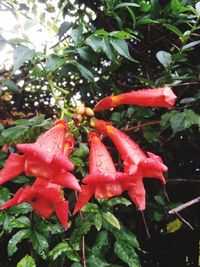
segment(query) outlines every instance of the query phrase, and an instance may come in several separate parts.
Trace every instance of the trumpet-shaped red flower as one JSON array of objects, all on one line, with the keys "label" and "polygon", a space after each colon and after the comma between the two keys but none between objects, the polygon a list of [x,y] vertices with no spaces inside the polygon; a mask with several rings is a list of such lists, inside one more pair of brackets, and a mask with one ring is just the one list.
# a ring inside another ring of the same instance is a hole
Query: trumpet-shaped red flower
[{"label": "trumpet-shaped red flower", "polygon": [[47,218],[51,216],[54,210],[59,220],[65,229],[67,228],[68,218],[68,202],[62,197],[61,186],[51,183],[41,178],[37,178],[32,186],[28,186],[24,189],[25,188],[20,188],[16,193],[13,198],[4,203],[0,208],[0,209],[4,209],[8,208],[12,206],[18,205],[24,202],[28,202],[33,208],[35,212],[42,217]]},{"label": "trumpet-shaped red flower", "polygon": [[81,186],[82,191],[79,195],[74,211],[74,214],[80,210],[89,200],[94,193],[95,198],[109,198],[115,196],[121,195],[121,194],[129,185],[129,175],[125,174],[126,173],[117,172],[112,159],[108,151],[104,145],[101,141],[97,133],[95,132],[90,132],[88,137],[90,144],[89,167],[89,175],[82,180],[86,185]]},{"label": "trumpet-shaped red flower", "polygon": [[[169,169],[163,163],[160,157],[150,152],[147,152],[147,155],[143,152],[139,146],[128,136],[124,133],[116,128],[111,125],[113,124],[100,120],[95,120],[97,121],[92,121],[91,125],[100,132],[111,139],[114,143],[118,150],[124,163],[124,167],[125,171],[129,174],[129,186],[126,186],[129,195],[133,201],[140,210],[145,210],[145,191],[142,179],[143,177],[150,178],[159,178],[164,185],[166,182],[163,176],[163,172],[165,172]],[[125,182],[128,183],[128,180]]]},{"label": "trumpet-shaped red flower", "polygon": [[124,104],[132,104],[142,106],[163,107],[167,107],[165,108],[171,109],[173,106],[177,97],[176,96],[173,92],[170,87],[163,87],[165,88],[146,89],[135,91],[133,91],[115,96],[109,96],[104,98],[97,103],[94,108],[94,111],[99,111],[108,109],[113,108],[119,105]]},{"label": "trumpet-shaped red flower", "polygon": [[9,156],[3,168],[0,173],[0,184],[10,180],[22,172],[26,172],[26,175],[30,175],[43,178],[48,180],[48,181],[80,191],[80,187],[77,180],[71,173],[67,172],[67,170],[71,171],[74,167],[67,157],[71,150],[70,150],[73,145],[73,141],[68,138],[64,138],[67,130],[67,122],[64,120],[59,120],[54,123],[53,127],[44,133],[39,137],[35,143],[27,144],[18,144],[17,147],[25,155],[20,155],[13,153]]},{"label": "trumpet-shaped red flower", "polygon": [[93,127],[98,130],[103,134],[108,137],[113,141],[119,152],[124,163],[125,171],[131,175],[135,175],[149,178],[152,177],[160,179],[164,185],[166,183],[162,173],[167,171],[169,169],[162,163],[162,159],[158,156],[150,152],[147,152],[147,155],[142,151],[138,144],[137,144],[127,135],[123,132],[112,126],[113,125],[102,120],[96,120],[92,122]]}]

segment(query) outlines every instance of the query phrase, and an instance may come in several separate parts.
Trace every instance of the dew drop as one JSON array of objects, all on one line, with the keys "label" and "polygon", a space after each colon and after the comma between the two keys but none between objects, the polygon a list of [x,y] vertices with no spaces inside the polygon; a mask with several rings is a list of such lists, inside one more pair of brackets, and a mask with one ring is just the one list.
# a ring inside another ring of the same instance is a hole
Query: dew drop
[{"label": "dew drop", "polygon": [[98,161],[96,165],[98,166],[96,167],[100,167],[102,164],[102,163],[100,160],[99,163]]}]

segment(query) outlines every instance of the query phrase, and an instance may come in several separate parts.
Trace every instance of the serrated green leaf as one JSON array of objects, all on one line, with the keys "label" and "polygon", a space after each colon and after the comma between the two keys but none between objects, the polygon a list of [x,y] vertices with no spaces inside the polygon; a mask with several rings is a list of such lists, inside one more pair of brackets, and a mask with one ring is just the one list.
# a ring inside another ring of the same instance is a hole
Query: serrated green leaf
[{"label": "serrated green leaf", "polygon": [[110,42],[115,50],[121,55],[126,58],[134,62],[138,62],[136,60],[132,58],[129,52],[128,46],[125,40],[113,38],[112,39],[111,37]]},{"label": "serrated green leaf", "polygon": [[32,231],[31,239],[32,241],[33,247],[36,251],[39,254],[43,254],[46,250],[47,252],[47,250],[49,246],[47,239],[42,235],[38,232],[36,231]]},{"label": "serrated green leaf", "polygon": [[138,256],[134,250],[134,249],[129,243],[118,241],[116,241],[114,245],[114,251],[115,253],[120,259],[128,264],[128,266],[133,267],[139,267],[141,266],[140,263]]},{"label": "serrated green leaf", "polygon": [[93,36],[93,35],[89,37],[86,39],[86,44],[88,44],[94,51],[98,53],[99,52],[101,51],[102,47],[102,38],[98,36]]},{"label": "serrated green leaf", "polygon": [[79,261],[79,258],[74,254],[73,250],[70,246],[68,242],[64,241],[66,242],[62,242],[58,244],[50,251],[48,255],[49,255],[49,257],[53,260],[57,259],[61,254],[65,253],[68,258],[73,261]]},{"label": "serrated green leaf", "polygon": [[113,48],[110,43],[109,40],[105,39],[102,39],[102,48],[107,57],[112,61],[116,62],[116,54],[114,50],[113,49]]},{"label": "serrated green leaf", "polygon": [[22,217],[17,218],[12,221],[11,220],[10,226],[13,228],[30,228],[31,224],[30,220],[29,218],[25,216],[20,216]]},{"label": "serrated green leaf", "polygon": [[112,213],[108,212],[103,212],[102,214],[103,218],[113,226],[118,229],[120,229],[120,224],[118,220]]},{"label": "serrated green leaf", "polygon": [[120,230],[112,229],[111,231],[115,237],[117,241],[121,241],[120,242],[129,244],[131,247],[139,249],[139,244],[136,237],[133,232],[132,232],[124,227],[123,228],[122,226]]},{"label": "serrated green leaf", "polygon": [[171,65],[172,61],[172,57],[171,54],[165,51],[160,51],[156,53],[156,56],[160,63],[166,68],[167,68]]},{"label": "serrated green leaf", "polygon": [[115,197],[113,198],[108,200],[107,203],[108,205],[113,206],[118,204],[122,204],[126,206],[128,206],[132,204],[130,201],[125,198],[121,197]]},{"label": "serrated green leaf", "polygon": [[134,38],[134,36],[127,32],[123,31],[112,31],[114,32],[110,32],[109,34],[112,38],[113,37],[121,39],[130,39]]},{"label": "serrated green leaf", "polygon": [[25,214],[33,211],[33,210],[30,204],[26,203],[22,203],[22,204],[15,206],[14,206],[9,209],[9,213],[12,214]]},{"label": "serrated green leaf", "polygon": [[94,216],[94,224],[98,232],[99,230],[100,232],[100,230],[102,226],[102,215],[100,213],[96,213]]},{"label": "serrated green leaf", "polygon": [[10,240],[9,239],[7,250],[8,248],[8,255],[11,256],[16,252],[18,248],[17,249],[17,244],[21,242],[22,240],[30,237],[31,235],[31,233],[30,229],[25,229],[18,231],[15,235],[14,234]]},{"label": "serrated green leaf", "polygon": [[93,246],[92,245],[91,253],[100,258],[105,258],[105,255],[106,253],[109,249],[110,248],[110,244],[108,238],[108,232],[106,231],[101,231],[97,236],[95,242]]},{"label": "serrated green leaf", "polygon": [[64,58],[59,56],[55,54],[53,54],[48,57],[45,69],[48,72],[52,72],[62,65],[64,64],[65,60]]},{"label": "serrated green leaf", "polygon": [[23,45],[20,45],[14,49],[13,58],[13,72],[14,72],[20,68],[26,61],[32,60],[35,54],[35,50],[31,49],[30,49],[27,47]]},{"label": "serrated green leaf", "polygon": [[17,267],[36,267],[35,261],[34,260],[31,256],[27,255],[21,259],[19,263],[18,261]]}]

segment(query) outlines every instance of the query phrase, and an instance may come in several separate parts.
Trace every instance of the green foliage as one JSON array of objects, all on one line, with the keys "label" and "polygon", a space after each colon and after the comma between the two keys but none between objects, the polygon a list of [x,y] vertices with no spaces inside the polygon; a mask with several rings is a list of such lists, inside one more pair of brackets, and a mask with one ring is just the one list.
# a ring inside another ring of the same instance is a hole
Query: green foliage
[{"label": "green foliage", "polygon": [[[187,0],[153,1],[140,0],[132,1],[111,0],[95,1],[55,1],[31,1],[5,1],[0,6],[10,9],[17,20],[11,35],[0,29],[0,50],[7,45],[14,51],[3,54],[7,59],[10,53],[14,63],[9,66],[9,60],[2,63],[0,69],[0,169],[10,153],[16,150],[15,144],[20,143],[34,142],[40,134],[50,127],[52,120],[61,117],[68,120],[70,129],[76,140],[75,148],[70,157],[75,166],[74,175],[80,180],[88,174],[88,161],[89,149],[87,144],[86,135],[89,128],[89,117],[83,115],[80,125],[75,125],[73,118],[78,98],[88,107],[92,108],[99,99],[112,94],[116,95],[133,90],[166,86],[171,86],[174,92],[178,96],[175,108],[170,111],[160,108],[140,107],[129,105],[120,106],[115,109],[95,114],[95,116],[112,122],[116,127],[124,130],[146,151],[150,151],[161,156],[169,171],[165,178],[170,181],[165,185],[169,196],[173,202],[164,194],[160,186],[154,179],[151,186],[145,182],[147,205],[145,212],[146,224],[141,220],[141,215],[134,207],[127,193],[120,197],[96,200],[92,198],[76,217],[71,217],[76,199],[74,193],[63,192],[70,201],[69,221],[68,230],[64,232],[55,215],[48,219],[41,218],[33,213],[33,209],[27,202],[0,212],[0,246],[7,244],[7,252],[1,252],[9,257],[9,261],[2,258],[2,266],[32,267],[48,265],[54,267],[63,266],[81,267],[83,263],[83,242],[85,246],[86,262],[87,267],[161,266],[167,257],[170,267],[177,261],[171,255],[181,255],[178,251],[180,244],[173,233],[188,232],[188,224],[168,214],[169,210],[184,202],[196,197],[199,191],[199,136],[200,124],[199,101],[200,97],[199,82],[199,38],[200,2]],[[0,205],[10,199],[20,186],[24,187],[32,183],[32,178],[24,174],[0,187]],[[194,207],[183,214],[195,229],[199,232],[198,210]],[[122,164],[112,143],[106,137],[104,140],[115,162],[117,171],[122,171]],[[187,266],[194,266],[190,250],[191,246],[189,240],[182,251],[184,259],[188,259]],[[167,236],[174,237],[173,246],[169,243],[163,247],[163,239]],[[34,40],[35,28],[43,34]],[[145,227],[149,228],[151,239],[147,241]],[[194,235],[190,232],[184,240]],[[194,244],[199,244],[196,238]],[[162,256],[156,251],[162,251]],[[155,249],[151,249],[152,243]]]}]

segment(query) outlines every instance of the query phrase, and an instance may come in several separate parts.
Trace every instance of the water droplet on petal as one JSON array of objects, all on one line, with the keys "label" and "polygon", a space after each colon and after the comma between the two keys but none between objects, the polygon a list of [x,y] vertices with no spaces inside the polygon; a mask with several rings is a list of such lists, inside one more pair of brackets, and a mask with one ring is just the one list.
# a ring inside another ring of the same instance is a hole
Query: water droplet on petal
[{"label": "water droplet on petal", "polygon": [[98,162],[97,163],[97,167],[100,167],[102,164],[102,162],[100,161]]}]

